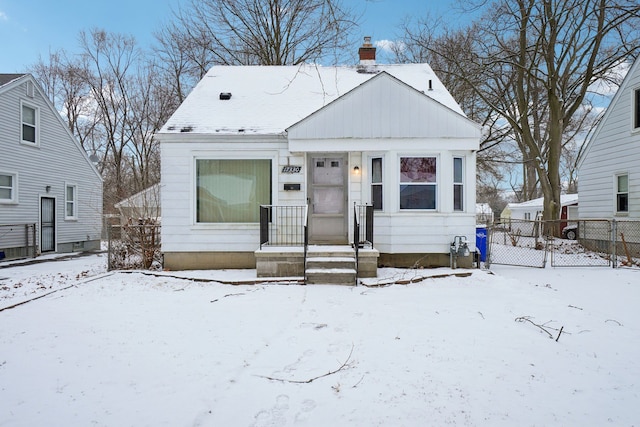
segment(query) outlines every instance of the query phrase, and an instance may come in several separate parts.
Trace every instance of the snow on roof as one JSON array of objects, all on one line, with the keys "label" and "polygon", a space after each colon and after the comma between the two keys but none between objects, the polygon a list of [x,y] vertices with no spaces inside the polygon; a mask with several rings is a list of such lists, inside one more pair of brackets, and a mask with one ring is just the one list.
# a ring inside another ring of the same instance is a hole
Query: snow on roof
[{"label": "snow on roof", "polygon": [[[158,133],[233,134],[281,134],[289,127],[381,72],[386,72],[459,114],[465,114],[435,74],[428,64],[371,65],[365,68],[353,66],[327,67],[310,64],[303,64],[298,66],[214,66],[196,86],[191,93]],[[229,99],[221,99],[221,94],[231,94]]]},{"label": "snow on roof", "polygon": [[[544,199],[543,197],[534,199],[524,202],[520,203],[509,203],[508,206],[511,209],[522,209],[543,208]],[[566,194],[561,196],[561,205],[564,206],[570,205],[578,203],[578,194]]]},{"label": "snow on roof", "polygon": [[122,207],[144,207],[159,206],[160,202],[159,184],[155,184],[129,197],[122,200],[113,206],[118,209]]}]

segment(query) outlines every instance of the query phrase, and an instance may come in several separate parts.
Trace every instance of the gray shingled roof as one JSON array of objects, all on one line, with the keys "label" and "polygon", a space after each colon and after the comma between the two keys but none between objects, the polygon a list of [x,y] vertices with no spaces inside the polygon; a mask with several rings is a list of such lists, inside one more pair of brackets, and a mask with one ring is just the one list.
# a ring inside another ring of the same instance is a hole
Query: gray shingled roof
[{"label": "gray shingled roof", "polygon": [[4,74],[0,73],[0,86],[2,86],[8,83],[25,75],[24,73],[20,74]]}]

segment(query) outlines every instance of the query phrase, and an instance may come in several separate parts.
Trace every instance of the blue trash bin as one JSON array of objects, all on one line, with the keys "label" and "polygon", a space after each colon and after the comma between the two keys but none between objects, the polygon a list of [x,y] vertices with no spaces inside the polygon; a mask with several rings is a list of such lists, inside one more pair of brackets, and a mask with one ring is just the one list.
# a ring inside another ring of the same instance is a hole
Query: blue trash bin
[{"label": "blue trash bin", "polygon": [[476,247],[480,254],[480,262],[486,262],[487,246],[487,227],[476,227]]}]

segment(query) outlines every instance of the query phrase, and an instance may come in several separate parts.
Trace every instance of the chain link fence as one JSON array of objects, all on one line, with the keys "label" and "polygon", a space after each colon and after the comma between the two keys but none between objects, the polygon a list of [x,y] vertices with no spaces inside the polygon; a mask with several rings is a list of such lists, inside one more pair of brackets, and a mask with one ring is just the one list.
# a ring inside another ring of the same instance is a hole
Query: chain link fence
[{"label": "chain link fence", "polygon": [[548,240],[542,237],[542,230],[540,221],[512,220],[509,224],[497,225],[488,228],[488,245],[487,264],[499,264],[542,268],[546,266],[548,249]]},{"label": "chain link fence", "polygon": [[608,267],[613,265],[615,258],[615,253],[613,249],[613,221],[603,220],[567,220],[561,221],[548,222],[555,230],[559,231],[560,238],[551,238],[550,242],[551,256],[551,265],[555,267]]},{"label": "chain link fence", "polygon": [[544,268],[549,258],[553,267],[599,267],[640,266],[640,221],[606,220],[575,220],[541,221],[512,220],[507,224],[493,226],[488,229],[488,264],[498,264]]},{"label": "chain link fence", "polygon": [[108,270],[118,270],[145,269],[158,270],[162,268],[160,229],[161,226],[152,220],[143,220],[136,224],[114,225],[108,225]]}]

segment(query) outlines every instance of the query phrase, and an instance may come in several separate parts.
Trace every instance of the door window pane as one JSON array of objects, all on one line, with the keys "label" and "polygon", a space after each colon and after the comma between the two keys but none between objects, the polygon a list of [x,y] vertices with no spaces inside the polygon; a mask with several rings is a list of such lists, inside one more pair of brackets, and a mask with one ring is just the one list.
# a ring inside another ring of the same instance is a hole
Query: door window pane
[{"label": "door window pane", "polygon": [[315,187],[313,190],[313,213],[318,214],[342,214],[344,210],[344,189],[337,187]]},{"label": "door window pane", "polygon": [[313,170],[313,184],[342,185],[344,181],[344,175],[343,170],[340,166],[341,164],[340,159],[313,159],[316,166]]}]

